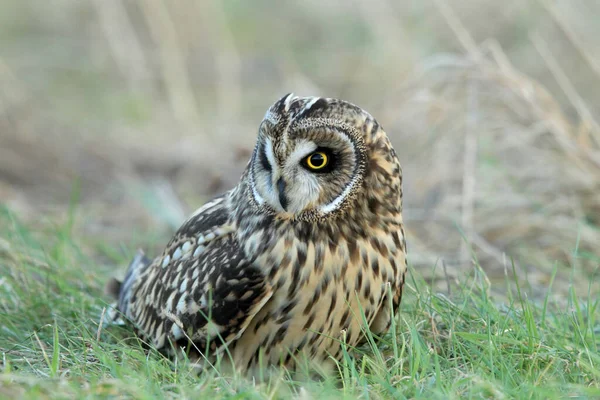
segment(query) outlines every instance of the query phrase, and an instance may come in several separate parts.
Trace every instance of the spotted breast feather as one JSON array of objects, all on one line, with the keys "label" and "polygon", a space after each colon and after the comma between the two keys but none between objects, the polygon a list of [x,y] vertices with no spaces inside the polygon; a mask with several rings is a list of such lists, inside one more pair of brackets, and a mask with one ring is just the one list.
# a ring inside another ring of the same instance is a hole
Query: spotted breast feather
[{"label": "spotted breast feather", "polygon": [[239,337],[244,331],[253,317],[268,300],[272,293],[261,272],[249,262],[239,244],[234,227],[230,225],[227,194],[214,200],[202,207],[184,223],[167,246],[163,254],[152,261],[139,254],[130,265],[125,278],[118,290],[118,311],[135,326],[141,336],[151,341],[154,347],[170,352],[170,343],[184,345],[193,342],[193,348],[203,353],[207,350],[217,350]]}]

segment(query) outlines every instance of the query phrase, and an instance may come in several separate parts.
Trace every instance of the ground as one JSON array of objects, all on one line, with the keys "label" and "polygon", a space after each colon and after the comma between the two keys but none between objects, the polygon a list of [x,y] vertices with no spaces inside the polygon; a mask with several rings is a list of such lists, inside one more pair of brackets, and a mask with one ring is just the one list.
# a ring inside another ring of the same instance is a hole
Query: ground
[{"label": "ground", "polygon": [[[347,4],[340,1],[288,3],[225,1],[182,4],[155,0],[139,2],[61,0],[50,4],[11,0],[0,5],[0,327],[0,397],[107,397],[114,393],[130,397],[317,397],[529,397],[600,396],[598,281],[600,230],[600,99],[599,6],[596,1],[564,2],[427,1],[399,3],[383,0]],[[225,376],[211,368],[198,376],[184,360],[173,364],[152,350],[148,353],[127,329],[98,325],[107,300],[102,288],[109,277],[120,274],[139,246],[155,254],[186,215],[214,195],[234,185],[249,158],[258,125],[268,105],[290,90],[299,95],[322,95],[350,100],[371,112],[388,132],[404,168],[405,215],[411,276],[393,334],[355,351],[340,365],[341,377],[305,380],[277,374],[263,383]]]}]

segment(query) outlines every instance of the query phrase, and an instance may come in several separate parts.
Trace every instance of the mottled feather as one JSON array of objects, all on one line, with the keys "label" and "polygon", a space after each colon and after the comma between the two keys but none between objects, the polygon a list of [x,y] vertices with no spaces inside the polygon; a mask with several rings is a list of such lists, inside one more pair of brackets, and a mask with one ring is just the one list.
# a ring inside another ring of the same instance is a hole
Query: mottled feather
[{"label": "mottled feather", "polygon": [[[372,116],[358,107],[342,100],[313,97],[299,98],[289,94],[277,101],[265,114],[253,155],[237,186],[199,209],[182,225],[160,256],[151,261],[140,252],[132,261],[122,284],[111,284],[111,292],[118,292],[118,311],[136,327],[137,332],[158,348],[167,351],[193,342],[193,347],[210,359],[226,346],[237,369],[251,371],[261,362],[294,366],[300,356],[321,364],[342,357],[342,340],[352,347],[363,341],[365,327],[380,335],[390,328],[392,313],[400,304],[406,269],[406,247],[402,216],[402,171],[396,154],[385,132]],[[320,152],[318,159],[332,163],[322,173],[306,164],[307,157]]]}]

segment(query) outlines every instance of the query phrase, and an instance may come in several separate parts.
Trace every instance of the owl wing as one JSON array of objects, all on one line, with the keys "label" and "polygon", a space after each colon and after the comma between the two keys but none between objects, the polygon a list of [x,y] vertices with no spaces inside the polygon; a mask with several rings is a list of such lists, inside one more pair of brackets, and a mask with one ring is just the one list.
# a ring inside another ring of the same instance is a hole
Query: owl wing
[{"label": "owl wing", "polygon": [[271,296],[272,292],[261,271],[248,260],[237,238],[235,227],[228,223],[230,212],[227,205],[227,194],[208,203],[197,211],[185,222],[170,241],[162,255],[151,261],[139,253],[130,265],[124,281],[120,284],[118,296],[118,311],[135,325],[141,336],[150,340],[158,350],[170,342],[184,343],[191,339],[197,349],[203,352],[209,348],[215,350],[236,339],[242,334],[252,319]]}]

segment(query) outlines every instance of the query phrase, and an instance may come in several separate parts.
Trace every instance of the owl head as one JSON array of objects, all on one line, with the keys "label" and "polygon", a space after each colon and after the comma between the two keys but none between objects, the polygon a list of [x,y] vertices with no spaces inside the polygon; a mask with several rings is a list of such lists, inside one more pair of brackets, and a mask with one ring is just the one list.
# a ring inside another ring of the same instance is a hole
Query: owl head
[{"label": "owl head", "polygon": [[[248,167],[249,189],[251,201],[262,211],[282,218],[304,220],[323,218],[337,214],[356,201],[359,194],[370,189],[365,183],[372,173],[390,175],[376,180],[380,183],[395,180],[399,183],[401,173],[398,162],[386,136],[373,117],[359,107],[341,100],[316,97],[297,97],[288,93],[269,108],[259,128],[258,140]],[[391,162],[389,168],[379,165],[387,161]],[[391,164],[398,164],[397,169]]]}]

